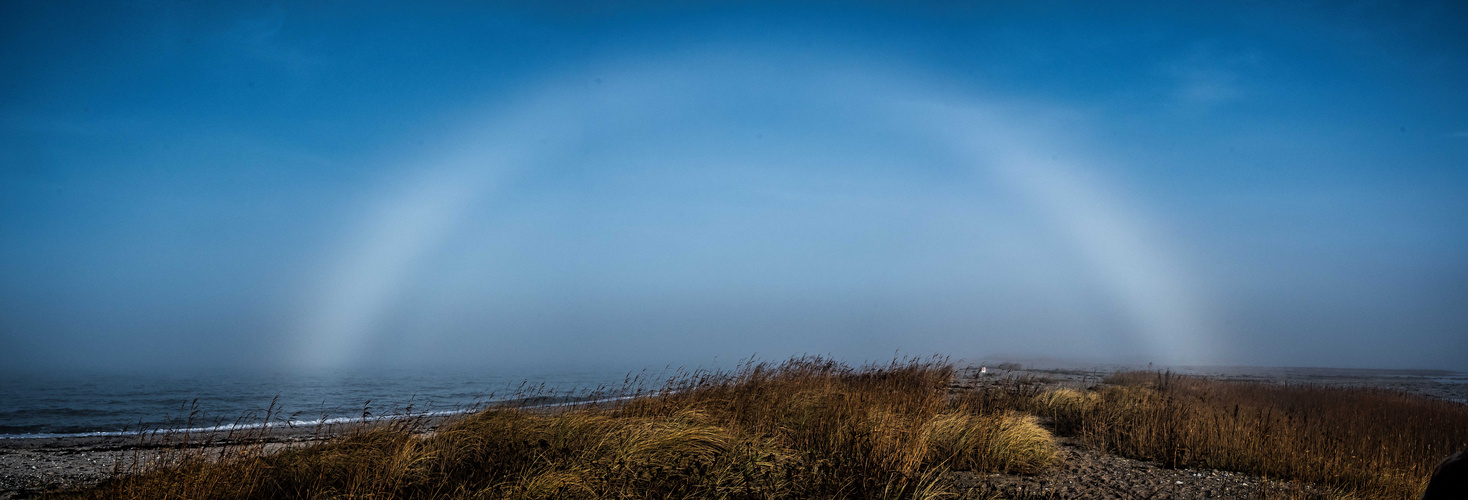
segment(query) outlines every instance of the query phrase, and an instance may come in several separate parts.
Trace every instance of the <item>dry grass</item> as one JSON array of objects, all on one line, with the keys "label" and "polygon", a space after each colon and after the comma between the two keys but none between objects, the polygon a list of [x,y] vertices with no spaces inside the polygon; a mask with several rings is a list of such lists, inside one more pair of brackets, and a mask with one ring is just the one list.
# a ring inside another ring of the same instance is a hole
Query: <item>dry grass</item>
[{"label": "dry grass", "polygon": [[656,391],[624,402],[548,408],[499,408],[468,415],[429,433],[414,419],[381,423],[314,446],[272,451],[266,433],[206,452],[179,442],[173,450],[150,448],[146,453],[164,456],[90,490],[59,495],[66,498],[815,498],[937,498],[954,495],[947,470],[1032,473],[1056,463],[1055,443],[1040,421],[1095,448],[1176,467],[1202,467],[1251,473],[1312,485],[1264,495],[1292,498],[1416,499],[1438,459],[1468,444],[1468,406],[1384,390],[1224,382],[1164,373],[1118,373],[1097,390],[1049,389],[1037,379],[1016,378],[956,397],[948,393],[955,369],[943,360],[911,361],[856,368],[817,358],[799,358],[779,365],[749,364],[731,373],[699,372],[673,378]]},{"label": "dry grass", "polygon": [[168,466],[133,472],[86,491],[62,495],[71,498],[937,498],[951,494],[941,476],[949,469],[1022,472],[1036,471],[1056,461],[1053,439],[1031,416],[982,408],[947,395],[954,368],[944,360],[906,361],[857,369],[818,358],[800,358],[778,365],[750,364],[732,373],[696,373],[674,379],[656,393],[619,404],[548,409],[504,408],[478,412],[428,434],[405,422],[365,429],[318,446],[266,453],[263,448],[242,448],[223,457],[183,456]]},{"label": "dry grass", "polygon": [[992,408],[1011,407],[1050,417],[1059,433],[1078,437],[1086,444],[1131,457],[1156,460],[1168,466],[1191,466],[1237,471],[1311,483],[1335,497],[1371,499],[1418,499],[1438,460],[1468,445],[1468,406],[1394,391],[1376,389],[1228,382],[1164,373],[1132,372],[1114,375],[1101,390],[1084,392],[1072,390],[1038,391],[1021,383],[975,397]]}]

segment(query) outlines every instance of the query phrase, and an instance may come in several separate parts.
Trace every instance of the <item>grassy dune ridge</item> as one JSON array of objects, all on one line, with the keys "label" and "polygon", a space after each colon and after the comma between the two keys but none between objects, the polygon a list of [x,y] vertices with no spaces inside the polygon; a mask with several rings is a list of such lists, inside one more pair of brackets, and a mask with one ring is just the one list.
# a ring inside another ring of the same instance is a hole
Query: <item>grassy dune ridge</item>
[{"label": "grassy dune ridge", "polygon": [[1036,474],[1064,460],[1048,428],[1096,449],[1175,467],[1216,468],[1299,482],[1309,487],[1260,493],[1263,498],[1417,499],[1437,460],[1468,444],[1468,406],[1386,390],[1229,382],[1166,373],[1123,372],[1087,389],[1056,388],[1022,377],[991,377],[969,389],[957,389],[956,368],[944,359],[902,360],[857,368],[821,358],[804,357],[778,364],[749,363],[731,372],[696,372],[673,377],[657,391],[612,404],[488,409],[428,432],[415,420],[380,423],[311,447],[270,451],[262,444],[247,444],[203,454],[182,446],[159,465],[131,471],[89,490],[58,495],[63,498],[488,498],[996,498],[998,490],[959,491],[950,470]]},{"label": "grassy dune ridge", "polygon": [[535,409],[493,409],[474,414],[427,435],[406,424],[379,426],[318,446],[269,454],[248,449],[222,460],[182,459],[174,466],[129,475],[73,496],[80,498],[936,498],[952,493],[941,478],[951,468],[1033,473],[1057,460],[1052,436],[1031,416],[1007,411],[983,413],[948,395],[954,367],[942,359],[900,361],[857,369],[821,358],[799,358],[777,365],[754,363],[728,374],[699,372],[671,381],[659,392],[618,405]]}]

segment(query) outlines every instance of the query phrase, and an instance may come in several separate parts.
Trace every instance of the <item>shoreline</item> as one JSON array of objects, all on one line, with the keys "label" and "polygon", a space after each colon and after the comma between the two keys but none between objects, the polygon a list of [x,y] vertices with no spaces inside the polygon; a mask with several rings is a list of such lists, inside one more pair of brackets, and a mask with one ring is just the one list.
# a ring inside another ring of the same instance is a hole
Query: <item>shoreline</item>
[{"label": "shoreline", "polygon": [[333,418],[302,422],[253,424],[132,432],[107,432],[45,435],[15,435],[0,437],[0,500],[26,499],[50,492],[86,487],[113,477],[123,468],[136,466],[145,461],[150,450],[186,451],[210,457],[231,449],[248,446],[263,446],[267,454],[290,448],[313,445],[360,430],[415,419],[413,425],[426,434],[458,418],[480,411],[497,408],[544,410],[579,405],[611,404],[636,397],[629,395],[610,397],[552,397],[540,396],[500,402],[482,407],[417,414],[348,418]]},{"label": "shoreline", "polygon": [[262,446],[268,454],[290,448],[314,445],[359,430],[411,418],[425,419],[417,424],[428,432],[467,413],[455,413],[449,415],[419,416],[318,423],[314,425],[276,426],[193,432],[167,432],[124,435],[30,437],[0,439],[0,500],[31,498],[45,493],[90,486],[115,476],[122,470],[146,465],[150,461],[170,457],[179,452],[199,454],[207,458],[243,447]]}]

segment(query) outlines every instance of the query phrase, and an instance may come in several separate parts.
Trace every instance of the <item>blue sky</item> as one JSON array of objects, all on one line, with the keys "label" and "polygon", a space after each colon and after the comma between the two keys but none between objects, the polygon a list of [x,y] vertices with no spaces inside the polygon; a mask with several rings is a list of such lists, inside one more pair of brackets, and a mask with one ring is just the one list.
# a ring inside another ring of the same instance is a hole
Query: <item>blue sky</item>
[{"label": "blue sky", "polygon": [[0,20],[0,365],[44,370],[228,366],[310,368],[385,364],[521,366],[674,364],[809,352],[861,359],[939,352],[962,358],[1042,357],[1141,362],[1468,369],[1468,37],[1460,32],[1468,10],[1453,2],[1092,6],[1084,3],[779,3],[702,3],[369,5],[5,4]]}]

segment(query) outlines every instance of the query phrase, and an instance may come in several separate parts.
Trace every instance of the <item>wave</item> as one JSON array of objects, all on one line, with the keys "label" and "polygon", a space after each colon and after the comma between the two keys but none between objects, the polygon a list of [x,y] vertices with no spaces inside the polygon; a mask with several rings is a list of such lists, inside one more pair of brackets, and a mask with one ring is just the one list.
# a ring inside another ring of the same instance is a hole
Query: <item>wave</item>
[{"label": "wave", "polygon": [[[397,420],[444,417],[473,413],[486,408],[470,408],[375,416],[333,417],[310,420],[291,419],[282,421],[241,423],[223,425],[119,431],[43,432],[11,432],[15,427],[0,426],[0,439],[46,439],[63,438],[151,436],[204,433],[227,433],[277,428],[315,427],[332,425],[374,423]],[[623,401],[636,397],[628,395],[605,398],[576,399],[551,403],[519,404],[525,401],[505,401],[498,404],[508,407],[532,409],[539,408],[551,408]],[[656,396],[655,392],[644,395]]]}]

